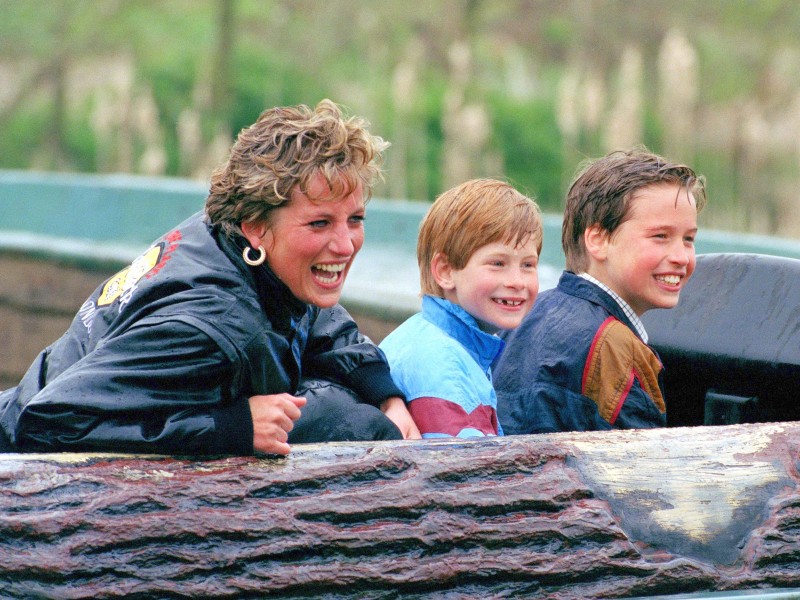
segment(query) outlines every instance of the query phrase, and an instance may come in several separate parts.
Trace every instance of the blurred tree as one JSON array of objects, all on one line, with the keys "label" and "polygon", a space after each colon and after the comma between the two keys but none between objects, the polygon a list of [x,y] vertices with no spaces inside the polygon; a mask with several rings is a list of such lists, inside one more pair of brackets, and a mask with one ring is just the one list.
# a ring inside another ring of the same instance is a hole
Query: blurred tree
[{"label": "blurred tree", "polygon": [[238,4],[233,0],[217,0],[216,13],[216,42],[214,50],[213,64],[214,66],[211,78],[211,92],[209,112],[218,117],[221,126],[229,131],[231,125],[227,123],[231,111],[233,86],[232,80],[233,70],[233,62],[232,58],[234,41],[235,25],[235,8]]},{"label": "blurred tree", "polygon": [[702,224],[800,236],[800,143],[800,4],[792,0],[763,0],[759,2],[648,0],[624,3],[619,0],[442,0],[427,3],[359,2],[337,0],[0,0],[0,167],[160,173],[203,178],[222,160],[234,134],[270,105],[314,103],[327,96],[372,121],[374,131],[395,143],[387,154],[387,182],[375,194],[429,200],[462,178],[503,175],[536,197],[548,210],[558,210],[565,187],[580,160],[635,141],[690,164],[707,175],[711,202],[702,216]]}]

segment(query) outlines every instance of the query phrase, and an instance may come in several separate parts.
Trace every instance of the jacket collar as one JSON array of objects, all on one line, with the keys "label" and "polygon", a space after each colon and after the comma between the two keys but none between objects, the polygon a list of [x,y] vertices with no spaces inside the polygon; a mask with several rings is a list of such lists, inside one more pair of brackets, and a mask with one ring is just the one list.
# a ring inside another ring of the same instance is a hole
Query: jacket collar
[{"label": "jacket collar", "polygon": [[613,316],[624,323],[638,335],[637,328],[624,311],[616,300],[599,286],[584,278],[570,271],[564,271],[561,275],[558,284],[559,289],[568,294],[585,300],[602,307]]},{"label": "jacket collar", "polygon": [[268,265],[266,261],[258,267],[251,267],[244,262],[242,252],[248,244],[247,240],[241,236],[235,236],[230,238],[214,227],[213,235],[217,240],[220,247],[232,263],[238,268],[257,295],[262,308],[277,329],[288,328],[293,328],[294,323],[305,315],[311,307],[294,296],[289,289],[275,274]]},{"label": "jacket collar", "polygon": [[422,299],[422,313],[424,318],[438,327],[462,344],[472,357],[484,370],[488,369],[504,348],[505,343],[500,337],[485,332],[480,329],[475,318],[461,307],[445,299],[426,295]]}]

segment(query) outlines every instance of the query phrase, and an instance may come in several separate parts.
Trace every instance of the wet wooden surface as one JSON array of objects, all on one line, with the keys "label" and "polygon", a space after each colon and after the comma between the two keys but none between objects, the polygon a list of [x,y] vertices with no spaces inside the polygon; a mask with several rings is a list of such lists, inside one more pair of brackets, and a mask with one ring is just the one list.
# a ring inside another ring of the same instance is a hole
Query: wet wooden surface
[{"label": "wet wooden surface", "polygon": [[560,599],[613,598],[719,590],[800,587],[800,423],[511,437],[475,442],[443,441],[295,446],[289,458],[230,457],[199,461],[188,458],[98,455],[0,455],[0,596],[14,598],[167,598],[190,597],[238,598],[279,596],[285,598],[477,598],[522,597]]}]

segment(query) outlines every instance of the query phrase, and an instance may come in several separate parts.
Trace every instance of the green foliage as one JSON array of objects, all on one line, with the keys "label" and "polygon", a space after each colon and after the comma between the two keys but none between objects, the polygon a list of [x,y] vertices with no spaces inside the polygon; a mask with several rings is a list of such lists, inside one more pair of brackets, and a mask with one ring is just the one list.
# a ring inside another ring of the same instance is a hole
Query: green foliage
[{"label": "green foliage", "polygon": [[663,129],[669,124],[663,124],[658,116],[651,106],[644,111],[643,134],[643,138],[642,142],[647,148],[652,149],[661,148],[663,145]]},{"label": "green foliage", "polygon": [[567,46],[575,36],[575,22],[562,15],[557,15],[547,19],[544,28],[544,39],[549,43],[559,46]]},{"label": "green foliage", "polygon": [[[467,100],[483,105],[493,127],[490,151],[501,154],[504,173],[496,173],[537,198],[546,211],[560,211],[565,186],[581,158],[603,154],[603,126],[580,124],[574,140],[566,141],[558,125],[560,87],[566,73],[599,75],[606,87],[605,109],[614,104],[621,55],[628,45],[640,49],[644,62],[643,144],[659,153],[670,127],[659,117],[659,46],[669,30],[678,29],[698,53],[700,116],[723,112],[736,121],[736,108],[754,101],[769,109],[792,103],[789,91],[778,100],[774,87],[800,91],[800,4],[791,0],[762,0],[758,2],[651,0],[623,3],[617,0],[512,2],[508,0],[413,3],[294,0],[0,0],[0,75],[5,76],[4,95],[0,93],[0,168],[25,168],[35,164],[89,171],[117,166],[93,130],[92,97],[72,99],[74,80],[58,92],[58,68],[114,59],[129,57],[132,98],[121,98],[115,110],[123,117],[136,98],[151,92],[157,105],[159,134],[168,158],[166,175],[183,175],[177,133],[179,118],[189,109],[199,117],[205,144],[223,130],[233,136],[269,106],[301,103],[312,104],[326,96],[367,117],[378,134],[390,139],[404,133],[405,188],[412,199],[431,200],[442,192],[445,139],[443,121],[448,91],[460,86]],[[685,158],[708,176],[713,215],[746,208],[740,196],[747,180],[733,133],[728,148],[716,143],[724,136],[699,121],[695,156]],[[393,79],[400,64],[413,66],[416,85],[399,111]],[[796,153],[768,164],[782,188],[789,189],[796,174]],[[467,42],[472,52],[466,81],[460,82],[450,54],[457,41]],[[105,83],[85,76],[76,87],[99,87]],[[133,149],[142,149],[142,140],[134,135]]]},{"label": "green foliage", "polygon": [[240,49],[236,55],[234,72],[238,75],[234,82],[234,100],[232,104],[231,121],[234,132],[251,124],[265,108],[272,106],[292,105],[302,103],[313,104],[324,96],[325,90],[313,73],[307,69],[299,69],[287,64],[276,62],[269,57],[259,56]]},{"label": "green foliage", "polygon": [[561,147],[561,134],[557,128],[552,101],[540,100],[523,102],[511,100],[503,96],[493,97],[490,106],[495,133],[494,145],[502,152],[506,175],[510,182],[521,190],[534,196],[544,211],[559,211],[561,206],[563,161]]},{"label": "green foliage", "polygon": [[24,169],[30,166],[32,150],[39,147],[45,138],[47,130],[46,125],[48,118],[46,109],[26,107],[26,109],[18,111],[12,119],[8,120],[3,127],[3,133],[0,137],[0,156],[2,156],[2,167],[9,169]]},{"label": "green foliage", "polygon": [[140,70],[139,79],[151,87],[164,123],[176,123],[181,112],[191,104],[186,100],[192,98],[196,83],[195,62],[191,57],[183,55],[177,55],[170,61],[163,61],[159,63],[146,63],[139,66]]},{"label": "green foliage", "polygon": [[65,147],[67,154],[74,165],[74,169],[78,171],[89,172],[97,171],[97,164],[96,155],[97,149],[96,140],[89,122],[87,114],[75,114],[69,120],[67,127],[66,143]]},{"label": "green foliage", "polygon": [[434,200],[443,190],[443,176],[441,169],[444,151],[444,133],[442,127],[442,122],[444,86],[442,81],[436,85],[432,85],[425,90],[420,105],[420,118],[423,124],[425,141],[422,151],[424,170],[421,174],[419,171],[413,173],[412,177],[418,178],[422,182],[417,186],[412,185],[411,189],[425,189],[424,195],[414,197],[414,199]]}]

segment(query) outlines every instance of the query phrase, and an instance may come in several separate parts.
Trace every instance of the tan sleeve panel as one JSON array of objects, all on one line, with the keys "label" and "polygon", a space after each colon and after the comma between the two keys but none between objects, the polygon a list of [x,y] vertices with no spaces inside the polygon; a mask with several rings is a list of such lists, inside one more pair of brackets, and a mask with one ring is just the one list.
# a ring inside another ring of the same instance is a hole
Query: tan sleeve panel
[{"label": "tan sleeve panel", "polygon": [[594,401],[597,405],[601,416],[610,423],[614,421],[626,398],[635,378],[639,380],[641,387],[653,400],[660,412],[665,413],[665,403],[658,384],[658,375],[662,368],[661,363],[651,349],[644,344],[631,329],[616,319],[610,318],[605,321],[596,334],[585,366],[581,393]]}]

